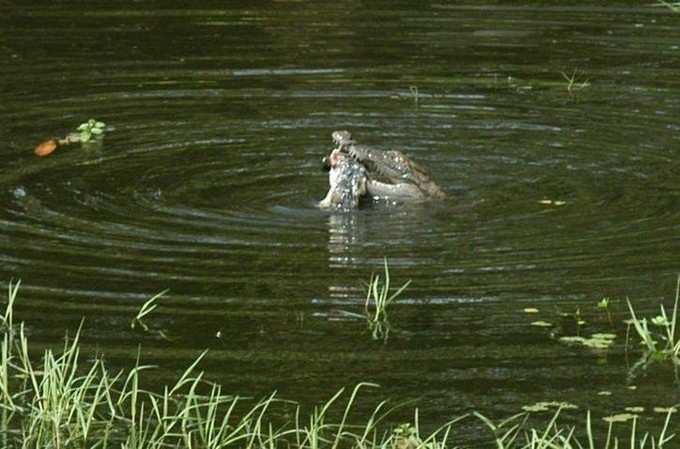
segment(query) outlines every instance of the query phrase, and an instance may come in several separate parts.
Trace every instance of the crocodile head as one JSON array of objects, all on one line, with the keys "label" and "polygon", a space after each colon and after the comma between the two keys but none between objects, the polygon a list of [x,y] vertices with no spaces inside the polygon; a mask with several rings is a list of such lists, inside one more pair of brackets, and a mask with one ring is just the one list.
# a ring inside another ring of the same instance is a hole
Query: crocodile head
[{"label": "crocodile head", "polygon": [[366,185],[367,181],[365,169],[362,165],[346,154],[335,148],[324,160],[324,166],[329,170],[329,190],[325,198],[319,202],[319,207],[346,210],[354,209],[358,207],[361,198],[367,194]]},{"label": "crocodile head", "polygon": [[356,144],[348,130],[337,130],[332,133],[332,138],[337,147],[334,151],[349,155],[354,160],[363,165],[366,171],[366,175],[369,180],[368,187],[369,194],[382,197],[420,200],[428,198],[444,198],[445,194],[433,180],[429,171],[423,166],[413,161],[399,150],[380,150],[369,146]]},{"label": "crocodile head", "polygon": [[332,133],[332,138],[334,143],[340,148],[353,144],[352,136],[350,132],[346,130],[337,130]]}]

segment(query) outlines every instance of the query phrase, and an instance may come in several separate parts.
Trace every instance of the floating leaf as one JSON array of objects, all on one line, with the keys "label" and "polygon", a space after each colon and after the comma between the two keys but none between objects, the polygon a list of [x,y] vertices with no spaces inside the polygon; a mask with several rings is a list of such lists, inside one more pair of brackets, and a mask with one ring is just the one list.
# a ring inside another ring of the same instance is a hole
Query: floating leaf
[{"label": "floating leaf", "polygon": [[597,393],[597,395],[602,396],[611,396],[612,394],[612,392],[610,391],[608,391],[604,390],[606,391],[601,391]]},{"label": "floating leaf", "polygon": [[552,327],[553,325],[554,324],[544,321],[535,321],[529,324],[533,325],[531,326],[544,327]]},{"label": "floating leaf", "polygon": [[596,333],[591,335],[591,338],[596,339],[608,340],[612,340],[616,338],[616,334],[606,333]]},{"label": "floating leaf", "polygon": [[636,415],[628,413],[624,413],[622,414],[612,415],[607,417],[601,418],[605,421],[609,423],[621,422],[625,422],[634,419]]},{"label": "floating leaf", "polygon": [[585,340],[585,338],[577,336],[564,336],[559,338],[559,341],[569,344],[582,344]]},{"label": "floating leaf", "polygon": [[625,410],[632,413],[640,413],[644,412],[645,408],[640,406],[636,406],[632,407],[626,407]]},{"label": "floating leaf", "polygon": [[678,412],[677,411],[677,408],[672,406],[673,407],[654,407],[653,410],[656,413],[666,413],[664,414],[672,413],[670,414]]},{"label": "floating leaf", "polygon": [[529,412],[540,412],[547,411],[550,409],[543,403],[536,403],[536,404],[528,406],[522,406],[522,410]]},{"label": "floating leaf", "polygon": [[54,139],[50,139],[41,143],[35,148],[34,153],[38,156],[43,157],[48,155],[55,151],[58,146],[58,142]]},{"label": "floating leaf", "polygon": [[594,349],[606,349],[610,346],[612,345],[613,341],[609,340],[593,339],[586,339],[583,341],[583,345]]},{"label": "floating leaf", "polygon": [[635,385],[631,385],[627,387],[630,390],[636,390],[637,388],[637,386]]},{"label": "floating leaf", "polygon": [[569,402],[553,401],[545,402],[547,401],[541,401],[543,402],[538,402],[532,405],[524,406],[523,405],[522,409],[529,412],[536,412],[547,411],[551,408],[572,409],[578,409],[578,406]]},{"label": "floating leaf", "polygon": [[552,404],[553,406],[564,409],[577,409],[580,408],[576,405],[572,403],[561,401],[563,402],[557,402],[553,401]]},{"label": "floating leaf", "polygon": [[540,311],[536,308],[525,308],[522,310],[526,313],[537,313]]}]

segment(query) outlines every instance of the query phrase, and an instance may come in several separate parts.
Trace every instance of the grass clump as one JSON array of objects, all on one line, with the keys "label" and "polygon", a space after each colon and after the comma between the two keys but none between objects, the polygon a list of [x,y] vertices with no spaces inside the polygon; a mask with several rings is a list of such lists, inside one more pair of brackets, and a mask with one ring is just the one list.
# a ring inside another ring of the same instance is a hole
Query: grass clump
[{"label": "grass clump", "polygon": [[571,75],[567,75],[565,72],[561,72],[562,77],[564,78],[567,83],[566,88],[570,95],[576,92],[576,91],[584,89],[590,86],[590,82],[587,80],[581,80],[577,69],[574,69]]},{"label": "grass clump", "polygon": [[371,333],[373,338],[387,340],[391,327],[388,317],[388,311],[391,304],[410,284],[411,280],[405,283],[394,292],[391,292],[390,283],[390,277],[387,259],[384,259],[384,278],[377,274],[372,275],[368,284],[367,293],[365,304],[365,313]]},{"label": "grass clump", "polygon": [[648,320],[647,318],[639,318],[629,299],[627,302],[631,317],[628,323],[633,326],[645,349],[645,354],[642,361],[645,364],[654,360],[670,360],[677,365],[680,365],[680,329],[678,329],[680,297],[680,275],[677,281],[675,299],[672,312],[667,312],[664,306],[660,304],[660,314]]}]

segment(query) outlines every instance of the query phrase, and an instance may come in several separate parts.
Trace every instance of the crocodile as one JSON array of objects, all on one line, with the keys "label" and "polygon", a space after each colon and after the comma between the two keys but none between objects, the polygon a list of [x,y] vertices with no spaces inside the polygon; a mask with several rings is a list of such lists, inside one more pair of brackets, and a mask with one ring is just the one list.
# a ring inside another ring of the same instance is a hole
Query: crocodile
[{"label": "crocodile", "polygon": [[332,133],[332,138],[337,147],[333,151],[348,155],[365,167],[366,178],[366,191],[371,197],[391,200],[410,201],[424,201],[430,199],[442,199],[447,196],[432,178],[430,172],[423,166],[413,161],[400,151],[396,150],[380,150],[364,145],[359,145],[354,141],[350,132],[345,130],[337,130]]},{"label": "crocodile", "polygon": [[361,199],[366,196],[367,190],[366,191],[367,179],[365,167],[347,154],[335,149],[324,160],[324,167],[329,170],[329,182],[330,188],[325,198],[318,203],[319,207],[326,208],[331,208],[341,210],[348,210],[357,208]]}]

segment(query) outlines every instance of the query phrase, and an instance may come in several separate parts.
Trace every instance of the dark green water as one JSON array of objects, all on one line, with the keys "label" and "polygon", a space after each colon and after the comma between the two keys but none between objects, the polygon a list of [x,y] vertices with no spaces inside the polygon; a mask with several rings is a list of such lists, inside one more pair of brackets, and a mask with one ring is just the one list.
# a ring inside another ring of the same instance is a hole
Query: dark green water
[{"label": "dark green water", "polygon": [[[637,358],[623,354],[625,296],[630,297],[641,311],[656,311],[660,301],[671,301],[680,264],[680,16],[663,7],[622,2],[441,2],[197,2],[39,2],[3,2],[0,11],[0,281],[23,279],[18,312],[36,343],[55,344],[84,317],[84,347],[103,354],[114,366],[132,366],[140,344],[143,361],[161,365],[160,380],[173,379],[205,348],[212,350],[203,366],[210,377],[237,393],[262,396],[276,389],[285,397],[312,403],[363,380],[379,383],[382,389],[366,395],[366,408],[383,398],[416,399],[426,419],[437,423],[474,409],[499,418],[539,400],[567,400],[605,415],[638,405],[648,407],[642,419],[653,419],[650,407],[680,402],[680,394],[671,369],[655,369],[629,382],[628,370]],[[328,186],[319,160],[331,147],[330,132],[349,128],[362,143],[399,148],[430,167],[451,200],[421,207],[374,207],[347,214],[329,214],[314,207]],[[414,281],[391,313],[395,328],[386,344],[372,341],[361,319],[335,319],[338,310],[362,313],[363,283],[385,258],[389,260],[395,282]],[[603,295],[613,298],[619,345],[604,354],[563,346],[530,322],[540,319],[558,323],[557,312],[581,310],[587,321],[583,334],[612,330],[594,305]],[[48,158],[35,158],[31,149],[45,137],[62,136],[92,116],[110,125],[102,148],[62,148]],[[130,329],[129,322],[146,299],[164,289],[170,289],[148,321],[152,328],[165,330],[171,341]],[[562,71],[580,83],[569,92]],[[526,316],[524,307],[540,308],[538,316]]]}]

